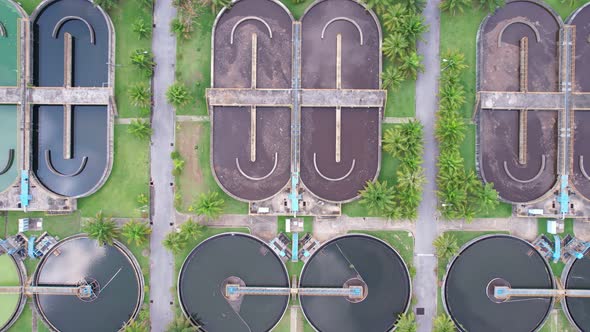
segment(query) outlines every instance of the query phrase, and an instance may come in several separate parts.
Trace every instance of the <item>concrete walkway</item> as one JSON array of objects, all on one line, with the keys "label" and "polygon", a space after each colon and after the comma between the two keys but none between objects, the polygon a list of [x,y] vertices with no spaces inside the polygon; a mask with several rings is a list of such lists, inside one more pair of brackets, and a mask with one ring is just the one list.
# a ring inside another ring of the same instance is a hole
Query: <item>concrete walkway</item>
[{"label": "concrete walkway", "polygon": [[152,325],[151,331],[165,331],[167,326],[174,316],[173,305],[176,300],[173,290],[175,277],[173,256],[163,247],[162,242],[167,234],[172,230],[171,224],[175,215],[172,171],[173,167],[170,155],[174,148],[175,112],[171,105],[167,103],[165,92],[175,81],[176,39],[170,30],[171,22],[176,16],[176,10],[172,4],[172,0],[159,0],[155,2],[152,48],[155,58],[156,65],[153,82],[154,101],[152,123],[153,132],[151,150],[151,177],[153,181],[152,196],[152,218],[153,226],[151,240],[150,274],[151,278],[150,286],[150,308]]},{"label": "concrete walkway", "polygon": [[365,218],[352,218],[344,215],[335,219],[316,219],[314,223],[313,233],[314,237],[323,242],[336,236],[342,235],[354,230],[373,231],[383,230],[387,231],[400,230],[405,230],[414,233],[416,224],[414,222],[406,221],[393,221],[382,218],[369,217]]},{"label": "concrete walkway", "polygon": [[180,122],[206,122],[210,121],[209,116],[194,116],[182,115],[178,115],[177,117],[176,115],[176,120]]},{"label": "concrete walkway", "polygon": [[176,227],[178,227],[189,219],[196,221],[203,225],[221,228],[248,228],[251,234],[268,241],[272,240],[276,235],[278,231],[277,218],[276,216],[259,216],[237,215],[228,214],[220,216],[217,220],[209,220],[205,218],[190,214],[177,212],[175,217],[176,223]]},{"label": "concrete walkway", "polygon": [[131,122],[140,120],[143,118],[121,118],[117,117],[115,120],[115,124],[118,124],[127,125],[131,124]]},{"label": "concrete walkway", "polygon": [[394,124],[400,124],[407,123],[415,119],[416,118],[410,117],[384,117],[383,119],[383,123]]},{"label": "concrete walkway", "polygon": [[496,218],[476,219],[468,223],[464,221],[440,221],[438,227],[438,232],[440,233],[448,231],[487,231],[508,232],[511,234],[529,241],[533,241],[538,235],[537,219],[533,218],[521,218],[511,217],[494,219]]},{"label": "concrete walkway", "polygon": [[422,40],[428,42],[418,42],[418,52],[424,56],[425,72],[419,75],[416,84],[416,117],[424,126],[424,138],[425,142],[424,157],[424,166],[427,183],[424,188],[423,198],[418,210],[418,219],[416,223],[415,234],[414,265],[416,269],[416,274],[413,285],[414,295],[416,299],[415,308],[424,308],[424,315],[417,315],[418,332],[428,332],[432,331],[433,320],[437,312],[437,260],[434,254],[433,242],[437,236],[437,204],[435,180],[436,172],[436,157],[438,153],[434,133],[435,122],[437,107],[437,91],[440,68],[439,57],[439,33],[440,27],[439,0],[428,1],[423,13],[426,23],[430,26],[429,31],[422,36]]}]

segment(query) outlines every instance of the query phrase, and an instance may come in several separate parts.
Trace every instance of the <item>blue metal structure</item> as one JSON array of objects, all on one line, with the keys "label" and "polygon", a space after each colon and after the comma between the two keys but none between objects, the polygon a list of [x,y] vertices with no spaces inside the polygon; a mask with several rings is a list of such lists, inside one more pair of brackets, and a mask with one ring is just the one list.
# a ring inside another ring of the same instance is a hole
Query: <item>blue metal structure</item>
[{"label": "blue metal structure", "polygon": [[298,262],[298,246],[299,244],[298,233],[294,232],[292,238],[292,262]]},{"label": "blue metal structure", "polygon": [[21,187],[20,200],[21,206],[26,213],[26,211],[30,204],[30,199],[31,201],[32,197],[30,194],[29,181],[29,174],[28,170],[22,170],[21,173]]}]

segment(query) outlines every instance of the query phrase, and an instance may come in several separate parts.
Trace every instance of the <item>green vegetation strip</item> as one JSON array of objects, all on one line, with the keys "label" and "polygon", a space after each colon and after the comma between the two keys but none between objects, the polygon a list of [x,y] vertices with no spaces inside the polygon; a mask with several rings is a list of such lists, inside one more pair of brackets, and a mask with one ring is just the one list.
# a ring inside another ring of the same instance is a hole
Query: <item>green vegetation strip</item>
[{"label": "green vegetation strip", "polygon": [[200,195],[210,192],[216,192],[224,201],[223,214],[248,214],[248,204],[235,200],[224,192],[218,185],[213,176],[210,161],[210,123],[179,122],[177,125],[176,146],[182,157],[186,162],[184,169],[181,174],[176,176],[176,206],[178,210],[186,212],[193,203],[197,200]]},{"label": "green vegetation strip", "polygon": [[96,193],[86,198],[82,198],[78,200],[78,208],[84,217],[92,217],[102,210],[106,216],[119,217],[140,217],[141,213],[139,209],[141,204],[137,201],[140,194],[149,195],[149,141],[137,139],[127,131],[128,125],[115,125],[115,144],[114,163],[112,173],[104,186]]},{"label": "green vegetation strip", "polygon": [[[0,286],[19,286],[19,274],[16,266],[10,255],[4,254],[0,256]],[[2,294],[0,297],[0,327],[6,324],[10,319],[16,310],[20,296],[17,294]]]}]

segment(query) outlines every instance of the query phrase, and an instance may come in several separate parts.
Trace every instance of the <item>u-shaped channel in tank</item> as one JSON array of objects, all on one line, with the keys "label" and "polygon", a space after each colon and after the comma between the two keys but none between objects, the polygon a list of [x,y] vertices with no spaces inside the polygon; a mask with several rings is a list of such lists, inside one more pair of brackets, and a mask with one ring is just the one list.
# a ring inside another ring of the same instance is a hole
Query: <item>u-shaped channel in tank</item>
[{"label": "u-shaped channel in tank", "polygon": [[[34,105],[32,112],[33,140],[33,168],[35,175],[42,185],[54,193],[69,197],[79,197],[86,196],[96,191],[106,181],[112,161],[110,136],[112,131],[112,118],[108,105],[102,101],[73,105],[57,100],[55,105]],[[33,83],[40,88],[57,87],[74,90],[81,88],[112,88],[113,75],[108,63],[113,61],[112,40],[113,29],[111,21],[103,10],[87,0],[56,0],[43,3],[32,16],[34,40],[33,61],[34,66]]]}]

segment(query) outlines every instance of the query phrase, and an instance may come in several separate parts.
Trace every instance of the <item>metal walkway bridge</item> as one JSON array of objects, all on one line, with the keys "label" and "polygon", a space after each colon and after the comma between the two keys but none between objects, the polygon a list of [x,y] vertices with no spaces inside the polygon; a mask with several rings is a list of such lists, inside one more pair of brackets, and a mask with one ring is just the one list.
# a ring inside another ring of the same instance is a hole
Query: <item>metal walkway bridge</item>
[{"label": "metal walkway bridge", "polygon": [[0,294],[23,294],[30,296],[38,294],[41,295],[51,295],[74,296],[78,297],[82,299],[88,299],[94,297],[95,295],[91,285],[69,286],[49,286],[0,286]]},{"label": "metal walkway bridge", "polygon": [[565,289],[561,288],[553,289],[531,289],[513,288],[505,286],[496,286],[494,289],[494,295],[497,299],[504,300],[508,300],[514,297],[536,297],[559,298],[569,297],[578,298],[590,298],[590,290],[584,289]]},{"label": "metal walkway bridge", "polygon": [[274,296],[287,296],[291,295],[310,296],[324,296],[347,297],[353,299],[362,299],[364,296],[363,286],[352,286],[340,288],[292,288],[270,287],[250,287],[233,284],[228,284],[226,287],[226,297],[245,295]]}]

